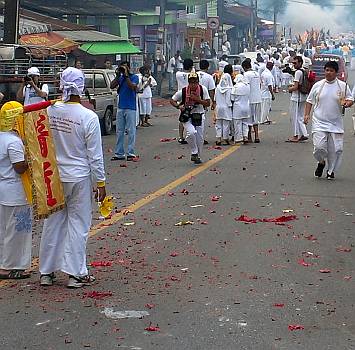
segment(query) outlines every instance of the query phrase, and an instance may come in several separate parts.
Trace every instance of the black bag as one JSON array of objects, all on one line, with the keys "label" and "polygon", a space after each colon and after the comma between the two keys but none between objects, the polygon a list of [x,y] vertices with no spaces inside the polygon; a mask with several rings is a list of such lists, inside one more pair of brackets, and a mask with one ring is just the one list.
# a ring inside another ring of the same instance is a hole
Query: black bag
[{"label": "black bag", "polygon": [[201,126],[202,124],[202,114],[200,113],[191,113],[191,121],[192,125],[196,127],[197,126]]}]

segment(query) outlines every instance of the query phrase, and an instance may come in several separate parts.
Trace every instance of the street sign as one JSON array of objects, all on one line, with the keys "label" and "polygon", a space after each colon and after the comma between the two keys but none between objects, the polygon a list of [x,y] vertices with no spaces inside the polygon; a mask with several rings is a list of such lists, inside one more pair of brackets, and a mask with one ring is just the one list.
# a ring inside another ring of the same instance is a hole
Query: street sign
[{"label": "street sign", "polygon": [[220,17],[209,17],[207,22],[208,28],[212,29],[213,30],[219,29],[218,28],[220,23],[219,18]]}]

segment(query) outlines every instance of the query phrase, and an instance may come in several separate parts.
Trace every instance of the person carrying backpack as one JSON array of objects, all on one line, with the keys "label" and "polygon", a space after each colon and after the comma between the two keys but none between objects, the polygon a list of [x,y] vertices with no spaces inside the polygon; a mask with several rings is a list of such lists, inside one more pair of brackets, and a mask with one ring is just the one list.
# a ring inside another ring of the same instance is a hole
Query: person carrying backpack
[{"label": "person carrying backpack", "polygon": [[199,78],[196,72],[191,72],[188,76],[188,86],[176,92],[170,101],[171,105],[180,110],[181,112],[179,120],[183,125],[187,133],[187,141],[191,148],[191,161],[197,164],[203,163],[202,162],[200,157],[201,155],[204,139],[205,108],[209,107],[211,103],[209,94],[207,88],[199,84]]},{"label": "person carrying backpack", "polygon": [[308,76],[305,70],[302,70],[303,60],[301,56],[296,56],[293,63],[296,70],[293,85],[290,86],[288,90],[291,94],[290,103],[290,113],[293,137],[288,139],[286,142],[295,142],[295,143],[308,140],[309,135],[306,126],[303,119],[305,104],[307,97],[311,87],[308,83]]}]

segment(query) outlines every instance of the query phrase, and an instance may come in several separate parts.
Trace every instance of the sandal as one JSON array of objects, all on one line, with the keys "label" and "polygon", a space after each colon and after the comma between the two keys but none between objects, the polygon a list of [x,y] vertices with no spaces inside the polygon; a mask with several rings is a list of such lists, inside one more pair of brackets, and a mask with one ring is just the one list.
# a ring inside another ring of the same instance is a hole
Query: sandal
[{"label": "sandal", "polygon": [[221,141],[216,141],[215,144],[217,146],[221,146],[222,142],[221,144]]},{"label": "sandal", "polygon": [[0,280],[6,280],[13,279],[15,280],[20,279],[24,279],[32,277],[30,273],[27,273],[23,270],[12,270],[6,274],[0,274]]},{"label": "sandal", "polygon": [[289,139],[284,142],[293,143],[297,143],[300,141],[297,139]]},{"label": "sandal", "polygon": [[255,138],[254,143],[260,143],[260,139],[259,138]]}]

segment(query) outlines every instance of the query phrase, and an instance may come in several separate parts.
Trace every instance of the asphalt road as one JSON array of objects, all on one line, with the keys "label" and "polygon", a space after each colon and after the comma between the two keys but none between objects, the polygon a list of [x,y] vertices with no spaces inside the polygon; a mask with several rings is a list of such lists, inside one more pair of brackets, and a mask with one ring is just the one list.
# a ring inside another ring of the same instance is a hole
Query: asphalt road
[{"label": "asphalt road", "polygon": [[[95,212],[94,226],[88,246],[88,262],[92,265],[91,270],[98,280],[93,286],[74,291],[65,288],[66,278],[60,274],[56,286],[44,289],[39,287],[35,258],[33,278],[17,283],[0,283],[0,350],[36,349],[55,350],[69,349],[194,350],[271,349],[296,350],[355,349],[355,272],[354,261],[355,193],[354,158],[355,140],[352,127],[351,112],[347,111],[344,161],[335,181],[314,178],[315,161],[312,156],[312,142],[297,144],[285,143],[290,131],[288,112],[288,93],[279,93],[273,108],[271,125],[262,127],[261,144],[236,147],[213,148],[213,128],[207,130],[210,145],[206,146],[202,166],[190,165],[187,146],[178,145],[176,141],[160,142],[164,138],[175,138],[177,133],[176,111],[158,101],[152,117],[153,127],[138,129],[137,144],[140,157],[138,162],[110,162],[115,141],[115,135],[104,137],[104,143],[109,190],[116,198],[117,209],[111,220],[102,223]],[[41,223],[37,223],[34,236],[34,257],[37,256]],[[237,221],[242,215],[255,219],[248,223]],[[286,217],[291,221],[272,219]],[[189,221],[193,224],[176,226]]]}]

